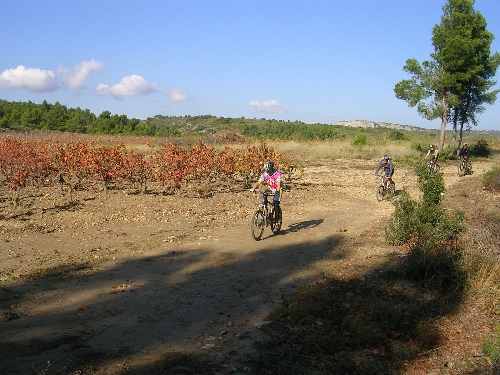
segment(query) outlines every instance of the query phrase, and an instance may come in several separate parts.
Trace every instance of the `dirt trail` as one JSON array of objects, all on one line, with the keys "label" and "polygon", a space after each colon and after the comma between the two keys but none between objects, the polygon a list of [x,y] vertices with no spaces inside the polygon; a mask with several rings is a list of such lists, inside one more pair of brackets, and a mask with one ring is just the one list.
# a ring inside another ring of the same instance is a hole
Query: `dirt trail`
[{"label": "dirt trail", "polygon": [[[21,208],[12,208],[5,196],[1,201],[0,240],[0,312],[4,317],[0,339],[0,374],[49,374],[66,369],[81,369],[93,374],[139,374],[195,372],[197,362],[200,366],[217,363],[221,373],[250,373],[243,363],[253,350],[252,343],[260,337],[259,325],[280,301],[281,296],[326,275],[348,278],[363,276],[387,267],[397,250],[386,245],[383,239],[384,222],[393,210],[392,203],[375,201],[375,187],[378,181],[373,175],[374,163],[369,161],[349,161],[349,170],[339,168],[343,160],[333,160],[308,169],[302,182],[290,185],[282,204],[284,215],[282,233],[274,237],[266,227],[262,241],[254,241],[250,236],[249,219],[259,200],[246,191],[217,194],[209,198],[191,198],[182,196],[138,195],[112,191],[106,193],[77,191],[76,204],[70,204],[53,189],[39,191],[21,202]],[[413,170],[398,165],[395,178],[397,191],[406,185],[411,194],[418,194]],[[442,166],[447,188],[461,188],[454,164]],[[491,165],[487,163],[475,163],[475,175],[462,178],[479,178]],[[164,366],[165,360],[178,357],[176,364],[168,370]]]}]

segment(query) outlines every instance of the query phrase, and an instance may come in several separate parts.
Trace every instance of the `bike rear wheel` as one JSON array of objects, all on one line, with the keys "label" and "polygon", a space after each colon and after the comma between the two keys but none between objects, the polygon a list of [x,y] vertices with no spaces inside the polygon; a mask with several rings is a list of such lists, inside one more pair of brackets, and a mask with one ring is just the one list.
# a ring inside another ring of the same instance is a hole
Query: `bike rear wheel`
[{"label": "bike rear wheel", "polygon": [[278,208],[273,211],[271,219],[271,229],[274,234],[278,234],[280,231],[282,223],[282,212],[281,208]]},{"label": "bike rear wheel", "polygon": [[263,234],[265,226],[265,220],[263,212],[260,210],[256,210],[252,216],[251,221],[251,232],[252,236],[256,241],[260,240]]}]

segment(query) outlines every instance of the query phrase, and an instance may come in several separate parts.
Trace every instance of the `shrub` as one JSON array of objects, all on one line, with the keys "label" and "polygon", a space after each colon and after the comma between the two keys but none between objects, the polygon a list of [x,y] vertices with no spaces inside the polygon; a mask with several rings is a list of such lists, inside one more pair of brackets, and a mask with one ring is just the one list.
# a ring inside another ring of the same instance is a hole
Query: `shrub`
[{"label": "shrub", "polygon": [[483,183],[486,188],[486,189],[494,191],[500,191],[500,167],[496,166],[493,169],[485,173],[483,177]]},{"label": "shrub", "polygon": [[394,202],[395,210],[390,219],[386,231],[386,241],[393,245],[403,245],[409,248],[411,253],[407,260],[405,269],[408,276],[418,279],[431,280],[442,282],[449,281],[459,284],[460,278],[457,247],[458,239],[465,228],[463,223],[464,215],[462,211],[457,211],[452,215],[447,215],[439,205],[445,188],[443,177],[439,174],[429,174],[425,163],[419,163],[415,168],[417,173],[419,186],[423,194],[422,198],[418,201],[412,199],[405,190]]},{"label": "shrub", "polygon": [[497,337],[496,339],[492,338],[487,338],[486,342],[483,344],[482,348],[483,354],[489,358],[492,362],[496,362],[499,363],[500,361],[500,325],[499,323],[496,327],[497,331]]},{"label": "shrub", "polygon": [[428,144],[422,144],[418,142],[412,142],[410,147],[412,148],[410,149],[420,152],[426,152],[426,151],[428,148]]},{"label": "shrub", "polygon": [[418,218],[416,214],[418,210],[418,202],[412,200],[409,194],[405,189],[399,193],[398,199],[393,201],[395,206],[395,210],[386,229],[386,239],[388,243],[397,246],[410,243],[415,235],[415,229],[418,222]]},{"label": "shrub", "polygon": [[440,203],[443,194],[445,190],[444,180],[441,174],[430,174],[426,163],[418,163],[415,168],[417,174],[419,187],[423,194],[423,200],[424,204],[430,204],[432,209],[432,205],[436,205]]},{"label": "shrub", "polygon": [[356,147],[360,147],[360,148],[367,145],[367,138],[365,134],[358,134],[355,138],[352,143],[352,145]]},{"label": "shrub", "polygon": [[491,154],[491,149],[486,140],[484,139],[479,139],[471,148],[471,154],[478,157],[489,157]]},{"label": "shrub", "polygon": [[443,160],[455,160],[457,159],[456,150],[455,150],[450,146],[446,146],[439,154],[439,158]]},{"label": "shrub", "polygon": [[403,140],[407,139],[403,132],[399,130],[391,130],[390,135],[389,133],[389,138],[392,140]]},{"label": "shrub", "polygon": [[464,216],[463,211],[457,211],[452,215],[446,215],[443,210],[428,202],[419,202],[412,200],[407,192],[403,191],[394,203],[396,207],[392,216],[386,229],[386,239],[389,244],[396,245],[405,245],[412,250],[418,250],[427,253],[436,253],[442,250],[446,252],[455,248],[459,236],[464,230],[463,222]]}]

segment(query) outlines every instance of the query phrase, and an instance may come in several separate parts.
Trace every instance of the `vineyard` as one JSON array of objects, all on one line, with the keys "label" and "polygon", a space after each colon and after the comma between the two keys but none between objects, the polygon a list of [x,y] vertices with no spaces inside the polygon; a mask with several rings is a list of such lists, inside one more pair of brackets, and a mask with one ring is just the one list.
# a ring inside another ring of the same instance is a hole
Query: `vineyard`
[{"label": "vineyard", "polygon": [[108,190],[111,186],[115,189],[128,189],[133,188],[145,193],[151,185],[160,186],[163,193],[173,193],[180,190],[181,186],[186,184],[207,185],[214,187],[230,186],[235,183],[242,183],[246,186],[261,173],[263,161],[271,159],[282,170],[290,181],[299,170],[299,166],[289,161],[284,155],[265,145],[246,145],[236,149],[226,146],[222,151],[199,140],[196,145],[187,148],[167,142],[162,145],[160,150],[154,151],[154,147],[148,143],[148,151],[128,150],[125,144],[105,146],[92,142],[74,142],[65,144],[51,140],[2,139],[0,143],[0,172],[2,176],[1,184],[16,192],[16,197],[26,186],[37,186],[58,185],[61,193],[91,186],[99,186],[103,190]]}]

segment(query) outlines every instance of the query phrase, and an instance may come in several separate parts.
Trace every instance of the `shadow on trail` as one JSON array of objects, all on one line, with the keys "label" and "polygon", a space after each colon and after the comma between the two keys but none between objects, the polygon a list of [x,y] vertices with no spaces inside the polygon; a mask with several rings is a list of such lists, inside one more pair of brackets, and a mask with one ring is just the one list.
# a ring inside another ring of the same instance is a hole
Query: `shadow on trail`
[{"label": "shadow on trail", "polygon": [[[441,317],[454,314],[460,302],[463,292],[449,288],[434,288],[424,289],[413,280],[393,275],[378,275],[372,278],[347,280],[331,279],[311,285],[300,292],[286,297],[279,308],[270,315],[271,323],[263,327],[268,338],[258,343],[259,354],[252,358],[250,366],[257,369],[256,373],[288,374],[293,369],[293,374],[408,374],[404,367],[440,346],[440,325]],[[281,357],[280,361],[273,360]]]},{"label": "shadow on trail", "polygon": [[[336,280],[318,284],[308,267],[328,256],[342,259],[345,255],[338,249],[343,240],[341,236],[328,236],[325,240],[255,250],[241,255],[238,250],[221,254],[207,246],[203,248],[170,250],[159,256],[128,260],[102,271],[85,275],[82,268],[58,277],[41,277],[28,283],[12,285],[0,291],[0,307],[5,310],[14,305],[19,318],[2,323],[2,334],[0,338],[1,374],[67,374],[71,372],[110,374],[215,374],[232,373],[227,365],[240,355],[238,371],[254,374],[241,363],[254,355],[244,351],[263,333],[257,324],[268,319],[269,314],[283,303],[288,310],[281,309],[271,315],[272,324],[263,329],[279,341],[270,341],[276,350],[271,373],[280,374],[278,364],[321,354],[315,374],[374,372],[369,367],[383,371],[377,361],[397,367],[417,357],[420,351],[411,346],[420,331],[427,330],[427,341],[417,348],[429,350],[438,346],[439,338],[435,329],[425,322],[439,315],[453,312],[460,298],[452,298],[445,311],[439,307],[440,293],[422,296],[418,288],[398,284],[388,285],[384,280]],[[289,229],[308,228],[321,224],[321,219],[291,225]],[[294,321],[294,306],[308,312],[298,321]],[[293,297],[283,297],[306,285],[316,285]],[[35,303],[35,313],[30,316],[29,303]],[[349,363],[351,367],[339,368],[337,363]],[[261,359],[254,357],[253,361],[258,367]],[[307,369],[297,369],[296,373],[308,373]],[[284,266],[283,257],[293,266]],[[224,349],[232,342],[231,351]]]},{"label": "shadow on trail", "polygon": [[280,232],[276,234],[270,233],[265,231],[263,237],[259,241],[263,240],[270,239],[276,236],[282,236],[290,233],[297,232],[304,230],[311,229],[323,223],[325,221],[322,219],[316,219],[314,220],[310,220],[298,223],[291,224],[287,229],[281,228]]},{"label": "shadow on trail", "polygon": [[292,224],[286,229],[282,230],[283,234],[289,233],[292,232],[297,232],[301,230],[304,230],[313,228],[323,223],[325,221],[322,219],[318,219],[316,220],[310,220]]},{"label": "shadow on trail", "polygon": [[[72,264],[62,265],[35,275],[22,275],[25,283],[16,283],[0,289],[0,313],[10,311],[16,314],[2,324],[2,334],[0,338],[0,374],[66,373],[90,368],[101,369],[115,363],[144,363],[140,368],[121,366],[120,374],[165,373],[158,370],[158,362],[177,353],[187,354],[191,360],[201,353],[218,357],[228,341],[235,342],[244,349],[257,329],[253,325],[264,319],[283,294],[312,281],[313,277],[304,270],[327,254],[335,251],[340,238],[331,238],[309,244],[306,252],[301,245],[274,247],[247,252],[242,256],[238,250],[228,253],[213,250],[208,246],[203,248],[170,250],[159,256],[116,262],[115,266],[99,272],[95,267]],[[283,256],[294,260],[291,267],[284,267]]]}]

